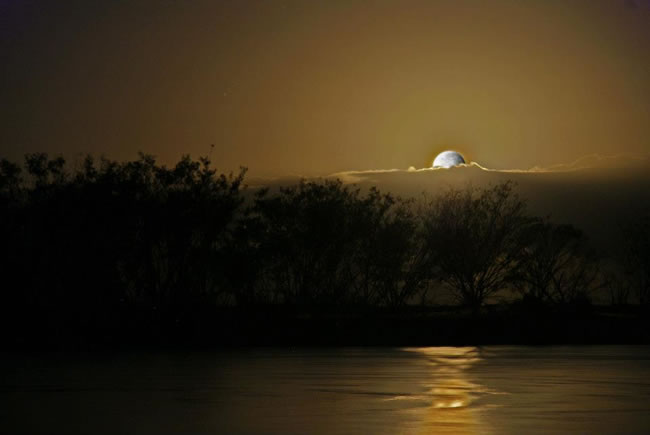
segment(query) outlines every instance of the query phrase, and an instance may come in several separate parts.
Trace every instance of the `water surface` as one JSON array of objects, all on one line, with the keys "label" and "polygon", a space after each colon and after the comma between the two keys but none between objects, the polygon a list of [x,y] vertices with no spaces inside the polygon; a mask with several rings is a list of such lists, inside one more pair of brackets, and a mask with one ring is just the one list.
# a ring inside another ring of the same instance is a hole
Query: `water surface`
[{"label": "water surface", "polygon": [[164,353],[104,355],[90,354],[4,355],[0,364],[0,433],[147,433],[318,434],[371,433],[376,434],[479,433],[650,433],[650,347],[616,347],[502,347],[339,349],[262,349],[207,353]]}]

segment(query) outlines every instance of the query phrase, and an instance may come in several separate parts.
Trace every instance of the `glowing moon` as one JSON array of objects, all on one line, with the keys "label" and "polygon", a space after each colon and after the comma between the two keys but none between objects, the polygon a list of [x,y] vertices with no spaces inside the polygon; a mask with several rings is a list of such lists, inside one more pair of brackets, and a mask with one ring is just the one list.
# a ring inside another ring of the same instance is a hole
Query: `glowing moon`
[{"label": "glowing moon", "polygon": [[435,158],[433,163],[433,167],[445,168],[449,168],[460,165],[465,163],[463,156],[459,153],[455,151],[444,151]]}]

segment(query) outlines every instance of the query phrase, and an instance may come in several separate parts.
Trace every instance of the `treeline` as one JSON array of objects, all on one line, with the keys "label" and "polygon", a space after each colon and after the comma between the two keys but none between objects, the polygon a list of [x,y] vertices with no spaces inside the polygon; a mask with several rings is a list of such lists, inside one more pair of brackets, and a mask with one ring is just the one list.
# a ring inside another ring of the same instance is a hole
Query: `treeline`
[{"label": "treeline", "polygon": [[581,232],[570,225],[556,225],[547,219],[531,216],[510,182],[486,188],[451,190],[422,200],[404,199],[373,189],[365,192],[337,181],[303,182],[274,191],[245,189],[244,171],[228,175],[218,173],[206,157],[195,161],[185,156],[172,168],[158,165],[153,157],[141,154],[137,160],[122,163],[89,157],[70,169],[62,158],[49,159],[46,154],[29,154],[22,165],[0,159],[0,252],[3,332],[18,336],[44,333],[65,336],[81,330],[108,334],[130,328],[146,335],[177,329],[192,330],[225,310],[289,307],[296,312],[380,309],[394,310],[439,299],[443,291],[475,314],[485,302],[506,298],[537,306],[586,305],[596,290],[605,290],[615,304],[650,302],[650,226],[647,217],[625,227],[622,237],[625,247],[617,267],[605,269]]}]

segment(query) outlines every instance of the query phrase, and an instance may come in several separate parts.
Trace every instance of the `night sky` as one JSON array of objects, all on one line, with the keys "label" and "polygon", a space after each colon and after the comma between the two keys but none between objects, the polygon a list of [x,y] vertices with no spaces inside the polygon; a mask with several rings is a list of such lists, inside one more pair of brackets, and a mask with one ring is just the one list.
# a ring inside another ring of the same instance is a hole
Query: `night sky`
[{"label": "night sky", "polygon": [[43,151],[73,159],[88,152],[119,160],[135,158],[138,150],[156,155],[161,162],[172,164],[183,154],[210,155],[220,171],[247,166],[254,176],[304,175],[311,176],[346,171],[430,166],[436,154],[446,148],[457,149],[469,160],[493,169],[520,169],[571,162],[587,154],[650,154],[650,1],[596,0],[568,1],[352,1],[72,1],[0,0],[0,156],[19,160],[25,152]]}]

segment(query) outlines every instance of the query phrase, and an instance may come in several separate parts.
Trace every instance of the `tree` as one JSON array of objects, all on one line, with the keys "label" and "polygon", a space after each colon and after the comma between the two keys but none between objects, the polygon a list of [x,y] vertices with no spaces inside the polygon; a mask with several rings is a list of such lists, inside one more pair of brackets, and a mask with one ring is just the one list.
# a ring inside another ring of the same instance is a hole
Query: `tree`
[{"label": "tree", "polygon": [[623,229],[623,234],[625,243],[624,262],[625,270],[629,277],[640,304],[645,305],[650,303],[650,216],[646,215],[630,222]]},{"label": "tree", "polygon": [[176,317],[186,315],[190,305],[208,301],[223,304],[230,302],[230,289],[227,284],[226,273],[228,269],[228,250],[235,220],[242,202],[240,191],[245,169],[235,176],[219,174],[211,166],[211,162],[204,157],[195,162],[185,155],[173,168],[156,165],[152,156],[141,155],[140,159],[123,165],[119,170],[121,193],[126,204],[130,204],[131,212],[136,219],[127,228],[124,235],[131,247],[119,262],[120,274],[124,286],[128,289],[127,296],[141,305],[153,307],[160,312],[169,311]]},{"label": "tree", "polygon": [[471,307],[475,313],[486,299],[513,283],[521,264],[521,254],[526,244],[525,236],[533,221],[525,213],[525,203],[515,194],[513,183],[509,181],[490,188],[484,189],[468,188],[462,191],[450,190],[430,203],[424,215],[424,233],[428,249],[433,253],[440,280],[450,288],[458,300],[463,304]]},{"label": "tree", "polygon": [[349,268],[356,244],[362,229],[358,217],[359,191],[343,186],[341,181],[327,181],[321,183],[303,181],[296,186],[282,188],[275,196],[262,191],[257,197],[250,217],[259,228],[258,252],[262,259],[263,264],[258,283],[271,300],[300,305],[323,304],[327,305],[340,303],[348,298]]},{"label": "tree", "polygon": [[602,284],[595,253],[587,247],[585,238],[582,232],[570,225],[555,225],[548,221],[540,220],[531,227],[527,245],[521,253],[521,265],[517,286],[518,290],[527,298],[539,302],[549,304],[564,304],[588,301],[592,293]]},{"label": "tree", "polygon": [[102,159],[98,164],[90,157],[85,158],[81,167],[73,171],[67,170],[63,158],[49,159],[46,154],[30,154],[25,157],[26,181],[21,180],[18,166],[4,160],[0,160],[0,235],[2,239],[0,258],[7,269],[3,275],[6,304],[17,324],[28,326],[51,324],[53,329],[64,328],[80,331],[126,327],[121,316],[125,315],[160,334],[162,325],[174,327],[191,322],[198,307],[209,307],[228,302],[231,289],[225,273],[230,269],[229,249],[233,246],[232,231],[243,200],[240,191],[245,170],[236,175],[219,174],[204,157],[195,162],[186,155],[172,168],[157,164],[153,156],[140,154],[138,159],[123,163]]},{"label": "tree", "polygon": [[430,253],[422,241],[421,218],[413,209],[413,201],[407,201],[387,195],[381,195],[376,189],[372,189],[364,202],[364,222],[361,243],[355,263],[357,272],[356,279],[351,280],[356,286],[357,293],[365,303],[388,306],[395,308],[405,305],[416,295],[424,295],[428,289],[431,280]]},{"label": "tree", "polygon": [[16,199],[22,186],[21,170],[20,166],[5,159],[0,159],[0,198],[6,201]]},{"label": "tree", "polygon": [[248,236],[254,235],[242,249],[248,249],[248,255],[238,254],[258,266],[256,284],[246,280],[243,292],[246,300],[261,298],[267,301],[301,305],[383,305],[395,307],[403,305],[415,294],[423,288],[425,273],[424,261],[427,257],[417,236],[417,220],[408,202],[380,192],[373,187],[365,196],[357,189],[345,187],[339,180],[321,182],[302,182],[297,186],[282,188],[277,194],[260,193],[245,223]]}]

